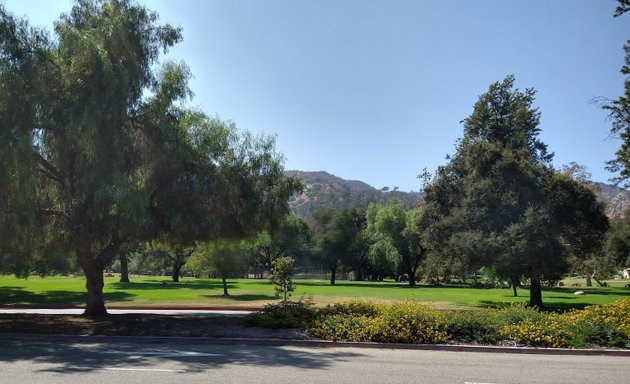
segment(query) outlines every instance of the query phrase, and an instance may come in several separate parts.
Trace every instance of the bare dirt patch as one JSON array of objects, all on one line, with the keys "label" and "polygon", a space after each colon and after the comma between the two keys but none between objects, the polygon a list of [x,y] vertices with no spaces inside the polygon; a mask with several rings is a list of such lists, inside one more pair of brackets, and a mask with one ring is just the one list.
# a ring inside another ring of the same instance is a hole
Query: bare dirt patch
[{"label": "bare dirt patch", "polygon": [[93,318],[76,315],[6,314],[2,314],[0,318],[0,333],[62,334],[67,335],[143,336],[192,337],[234,338],[306,339],[305,335],[297,330],[285,329],[269,329],[243,326],[243,318],[237,317],[218,317],[198,316],[135,314],[119,314]]}]

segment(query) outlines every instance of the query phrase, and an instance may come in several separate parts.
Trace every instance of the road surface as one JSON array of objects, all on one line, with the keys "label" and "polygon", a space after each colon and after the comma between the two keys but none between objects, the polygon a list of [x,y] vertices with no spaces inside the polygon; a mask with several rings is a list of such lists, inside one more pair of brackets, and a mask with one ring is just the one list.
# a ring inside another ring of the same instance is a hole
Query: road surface
[{"label": "road surface", "polygon": [[461,383],[553,383],[557,384],[602,383],[623,383],[630,377],[630,361],[629,357],[535,355],[354,348],[317,348],[264,345],[205,345],[197,343],[136,342],[130,341],[106,343],[75,339],[64,341],[17,339],[0,339],[0,383],[28,383],[67,384],[71,383],[110,384],[118,383],[185,384],[208,383],[251,383],[298,384],[307,383],[347,384],[380,383]]}]

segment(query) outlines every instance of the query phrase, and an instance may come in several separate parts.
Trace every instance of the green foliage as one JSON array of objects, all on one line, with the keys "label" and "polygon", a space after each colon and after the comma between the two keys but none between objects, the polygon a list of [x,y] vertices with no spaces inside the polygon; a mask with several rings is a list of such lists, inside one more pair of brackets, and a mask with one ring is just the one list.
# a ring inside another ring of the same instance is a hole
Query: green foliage
[{"label": "green foliage", "polygon": [[126,242],[157,240],[172,244],[189,245],[197,241],[223,237],[240,238],[253,235],[282,218],[288,211],[287,200],[298,188],[299,182],[283,175],[282,157],[274,151],[274,139],[238,133],[233,123],[221,121],[184,106],[191,95],[187,82],[191,75],[185,64],[172,61],[159,65],[159,55],[182,39],[181,29],[159,24],[157,14],[130,0],[80,0],[55,23],[54,38],[47,31],[30,27],[26,21],[15,17],[0,3],[0,149],[0,259],[18,273],[27,274],[30,257],[53,257],[61,253],[74,255],[86,275],[89,301],[85,313],[104,314],[102,271]]},{"label": "green foliage", "polygon": [[355,316],[376,317],[380,312],[380,306],[374,302],[357,299],[347,301],[333,304],[319,309],[317,314],[321,317],[325,317],[339,315],[350,315]]},{"label": "green foliage", "polygon": [[309,228],[303,219],[296,215],[290,214],[283,219],[276,228],[271,228],[259,234],[255,239],[252,246],[252,251],[254,255],[254,263],[262,271],[272,269],[272,264],[277,258],[289,255],[297,257],[297,256],[308,252],[307,248],[311,239]]},{"label": "green foliage", "polygon": [[381,334],[383,323],[382,318],[378,317],[337,315],[332,315],[317,320],[308,330],[313,337],[333,341],[351,341],[355,342],[378,341],[382,341],[383,338]]},{"label": "green foliage", "polygon": [[458,312],[447,317],[446,330],[450,340],[467,343],[494,344],[501,340],[500,329],[500,322],[486,311],[472,311],[464,313]]},{"label": "green foliage", "polygon": [[187,247],[179,245],[173,245],[154,243],[141,255],[143,265],[144,264],[151,264],[156,270],[166,270],[171,269],[171,276],[174,282],[179,282],[179,277],[182,267],[188,262],[189,258],[194,251],[194,247]]},{"label": "green foliage", "polygon": [[583,348],[595,346],[606,347],[630,347],[630,321],[627,314],[630,304],[630,300],[623,300],[601,306],[588,307],[584,310],[572,311],[563,314],[539,312],[533,309],[522,306],[512,306],[501,309],[486,309],[463,313],[442,312],[425,305],[414,303],[400,303],[376,305],[376,311],[364,310],[370,307],[369,303],[337,304],[334,309],[329,307],[318,310],[315,320],[307,328],[314,337],[330,340],[365,341],[426,344],[453,341],[469,343],[494,344],[503,340],[508,340],[529,346]]},{"label": "green foliage", "polygon": [[502,323],[510,325],[517,325],[526,321],[535,323],[544,320],[545,314],[535,308],[525,306],[524,304],[514,303],[494,312],[494,316],[498,318]]},{"label": "green foliage", "polygon": [[[105,276],[105,297],[111,306],[155,306],[160,307],[172,305],[201,306],[248,306],[261,307],[274,300],[274,288],[268,280],[254,279],[230,279],[231,296],[221,296],[221,280],[196,278],[186,279],[178,284],[168,284],[163,276],[132,276],[132,283],[119,284],[119,277],[115,276]],[[490,305],[508,305],[513,302],[522,302],[522,298],[511,297],[505,289],[475,289],[461,286],[408,288],[404,284],[391,281],[379,282],[348,281],[332,287],[326,281],[308,280],[298,280],[294,296],[312,297],[319,305],[344,302],[353,298],[383,302],[402,300],[424,302],[435,302],[440,309],[460,309],[471,310]],[[44,278],[34,277],[22,279],[7,275],[0,275],[0,295],[6,304],[21,304],[63,306],[81,304],[86,282],[82,276],[48,276]],[[587,294],[579,296],[572,295],[576,288],[548,288],[548,306],[557,309],[582,308],[588,305],[599,305],[630,298],[630,290],[623,287],[626,283],[621,280],[610,281],[607,288],[581,288]]]},{"label": "green foliage", "polygon": [[415,285],[416,272],[425,254],[425,247],[422,241],[422,232],[425,226],[424,210],[417,208],[407,211],[402,203],[393,199],[384,204],[370,204],[366,216],[367,224],[365,230],[366,237],[370,243],[370,248],[368,254],[368,258],[374,270],[393,270],[398,273],[397,269],[406,274],[410,285]]},{"label": "green foliage", "polygon": [[301,300],[297,302],[283,301],[279,303],[269,304],[264,307],[262,311],[250,314],[245,319],[244,325],[248,326],[253,326],[276,329],[277,328],[306,328],[315,319],[316,312],[311,301],[305,300]]},{"label": "green foliage", "polygon": [[[378,311],[374,312],[370,305],[362,304],[358,305],[354,302],[347,305],[342,304],[333,309],[325,308],[319,312],[319,316],[308,330],[313,336],[329,340],[368,341],[400,343],[441,343],[447,340],[445,331],[443,313],[429,306],[415,303],[397,303],[377,306]],[[354,313],[353,309],[358,309]]]},{"label": "green foliage", "polygon": [[337,269],[341,265],[349,264],[355,255],[362,252],[363,248],[361,234],[365,221],[363,215],[358,211],[351,209],[345,209],[338,211],[323,209],[316,212],[314,216],[315,224],[314,230],[316,237],[317,248],[316,255],[330,270],[331,274],[330,284],[334,286],[335,282]]},{"label": "green foliage", "polygon": [[[627,40],[623,48],[625,56],[623,65],[620,71],[624,77],[624,94],[613,100],[605,100],[602,104],[602,108],[609,113],[609,118],[612,122],[611,133],[621,139],[621,146],[615,154],[615,159],[611,160],[607,162],[607,169],[612,172],[619,172],[619,176],[616,179],[617,182],[627,181],[630,177],[630,40]],[[630,10],[630,5],[627,0],[618,0],[619,4],[615,11],[614,16],[617,17]]]},{"label": "green foliage", "polygon": [[295,289],[292,279],[294,262],[293,257],[285,256],[275,260],[272,265],[272,272],[270,276],[270,280],[275,286],[275,292],[277,296],[283,295],[283,302],[287,302],[287,299]]},{"label": "green foliage", "polygon": [[249,260],[249,245],[247,241],[243,240],[216,240],[207,242],[198,242],[188,262],[188,268],[193,271],[196,275],[203,276],[217,276],[221,278],[223,283],[225,296],[229,295],[226,279],[232,277],[237,277],[243,270]]},{"label": "green foliage", "polygon": [[621,268],[630,266],[630,215],[626,215],[620,219],[611,223],[611,227],[607,234],[606,238],[603,245],[603,251],[604,259],[606,264],[617,268],[621,267]]},{"label": "green foliage", "polygon": [[567,175],[555,171],[550,164],[552,157],[544,143],[538,138],[540,114],[533,106],[534,89],[514,90],[514,76],[509,76],[503,81],[492,84],[486,93],[480,96],[470,117],[464,120],[464,136],[459,142],[456,153],[448,164],[439,168],[434,179],[425,186],[425,207],[430,224],[425,231],[432,261],[437,264],[441,259],[453,266],[458,263],[471,271],[483,266],[492,267],[496,274],[510,280],[518,281],[522,275],[530,277],[530,305],[542,307],[541,279],[552,280],[567,270],[569,257],[586,258],[599,247],[608,225],[602,204],[597,202],[593,192],[583,183],[577,182]]}]

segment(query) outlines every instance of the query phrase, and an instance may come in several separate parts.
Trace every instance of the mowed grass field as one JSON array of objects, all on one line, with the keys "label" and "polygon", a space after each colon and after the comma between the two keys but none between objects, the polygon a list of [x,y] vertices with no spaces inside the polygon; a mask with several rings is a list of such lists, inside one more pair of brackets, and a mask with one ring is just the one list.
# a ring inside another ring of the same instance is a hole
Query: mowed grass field
[{"label": "mowed grass field", "polygon": [[[179,306],[204,307],[218,306],[235,307],[259,307],[279,300],[274,294],[274,287],[268,280],[238,279],[228,281],[230,297],[224,297],[220,280],[208,279],[182,278],[180,283],[172,283],[168,277],[142,276],[131,276],[131,283],[119,283],[117,277],[105,277],[105,296],[108,306],[128,306],[174,307]],[[318,306],[357,298],[381,302],[404,301],[430,302],[440,308],[467,309],[527,302],[529,293],[528,289],[519,289],[519,297],[512,297],[512,289],[475,289],[465,286],[454,286],[436,287],[420,285],[413,287],[391,281],[375,282],[338,281],[336,286],[330,286],[326,280],[295,280],[296,288],[292,299],[311,298]],[[83,277],[67,277],[57,276],[22,279],[4,275],[0,277],[0,305],[65,306],[82,306],[85,298],[85,281]],[[609,281],[610,286],[603,288],[596,287],[590,288],[584,287],[584,281],[572,280],[571,284],[581,283],[581,287],[544,288],[543,299],[547,307],[559,309],[580,308],[589,305],[606,303],[621,299],[630,299],[630,288],[623,287],[630,282],[626,280]],[[587,294],[580,296],[573,295],[576,290],[582,290]]]}]

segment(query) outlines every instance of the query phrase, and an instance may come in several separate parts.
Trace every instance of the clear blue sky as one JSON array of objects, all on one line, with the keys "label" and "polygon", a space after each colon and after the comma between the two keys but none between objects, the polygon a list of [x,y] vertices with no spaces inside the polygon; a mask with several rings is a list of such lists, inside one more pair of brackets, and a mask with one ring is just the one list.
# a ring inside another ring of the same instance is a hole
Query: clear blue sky
[{"label": "clear blue sky", "polygon": [[[286,169],[324,170],[344,178],[362,180],[378,188],[399,186],[401,190],[419,190],[420,182],[415,178],[425,166],[431,171],[445,162],[445,155],[453,153],[455,140],[463,134],[460,121],[469,115],[478,96],[486,90],[489,84],[515,73],[519,88],[533,87],[538,91],[536,103],[542,113],[541,136],[555,154],[556,167],[573,161],[586,165],[596,181],[606,181],[613,176],[604,170],[606,160],[611,159],[620,142],[608,137],[610,125],[605,113],[590,101],[597,96],[615,98],[623,92],[623,78],[618,71],[623,63],[623,44],[630,36],[630,14],[614,19],[615,0],[435,0],[431,1],[411,0],[264,0],[149,0],[142,2],[160,14],[161,21],[183,27],[185,40],[168,55],[186,61],[195,76],[191,86],[196,95],[193,104],[251,131],[277,135],[277,148],[286,155]],[[50,27],[60,13],[71,8],[72,0],[9,0],[6,6],[18,15],[26,15],[34,25]]]}]

